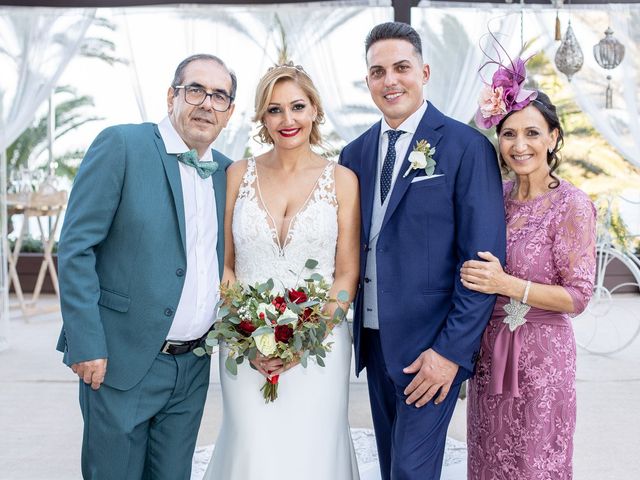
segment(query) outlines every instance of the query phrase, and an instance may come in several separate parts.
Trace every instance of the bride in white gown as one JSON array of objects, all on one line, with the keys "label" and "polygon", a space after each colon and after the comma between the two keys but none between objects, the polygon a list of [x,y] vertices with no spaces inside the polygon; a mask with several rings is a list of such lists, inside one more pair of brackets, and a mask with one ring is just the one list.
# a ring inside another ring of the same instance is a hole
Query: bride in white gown
[{"label": "bride in white gown", "polygon": [[[293,287],[307,259],[312,258],[319,262],[317,270],[332,286],[330,293],[334,299],[340,290],[346,290],[353,299],[358,278],[359,221],[358,186],[355,174],[312,152],[311,146],[321,142],[318,126],[324,116],[317,91],[302,67],[284,65],[270,69],[259,83],[256,95],[256,119],[263,124],[258,136],[264,141],[273,145],[273,149],[259,157],[237,162],[228,169],[227,208],[225,219],[225,281],[253,284],[273,278],[276,284],[289,288]],[[256,371],[246,363],[240,364],[236,377],[224,369],[225,348],[221,348],[220,373],[224,411],[221,430],[204,480],[358,480],[358,470],[348,422],[348,394],[351,353],[351,339],[346,323],[342,321],[326,339],[334,345],[325,360],[325,368],[309,360],[308,368],[262,357],[253,362]],[[268,375],[280,374],[278,399],[265,405],[260,389]]]}]

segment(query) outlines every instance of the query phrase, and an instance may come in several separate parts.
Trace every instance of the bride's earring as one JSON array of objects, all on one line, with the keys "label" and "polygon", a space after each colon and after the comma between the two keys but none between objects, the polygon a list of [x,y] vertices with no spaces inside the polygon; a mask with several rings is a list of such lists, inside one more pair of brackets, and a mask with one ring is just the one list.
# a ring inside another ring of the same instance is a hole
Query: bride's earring
[{"label": "bride's earring", "polygon": [[553,146],[549,146],[548,150],[549,154],[553,153]]}]

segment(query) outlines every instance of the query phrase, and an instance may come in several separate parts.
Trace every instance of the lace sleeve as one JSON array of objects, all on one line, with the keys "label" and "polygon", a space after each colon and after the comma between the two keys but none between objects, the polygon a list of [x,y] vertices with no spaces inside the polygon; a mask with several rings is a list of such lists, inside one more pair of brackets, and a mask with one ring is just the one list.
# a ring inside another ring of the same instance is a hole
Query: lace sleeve
[{"label": "lace sleeve", "polygon": [[566,200],[567,207],[558,221],[558,227],[553,247],[553,257],[560,281],[560,285],[564,287],[573,299],[573,308],[572,316],[578,315],[585,309],[592,295],[596,265],[595,251],[596,235],[596,213],[594,205],[583,191],[571,189]]}]

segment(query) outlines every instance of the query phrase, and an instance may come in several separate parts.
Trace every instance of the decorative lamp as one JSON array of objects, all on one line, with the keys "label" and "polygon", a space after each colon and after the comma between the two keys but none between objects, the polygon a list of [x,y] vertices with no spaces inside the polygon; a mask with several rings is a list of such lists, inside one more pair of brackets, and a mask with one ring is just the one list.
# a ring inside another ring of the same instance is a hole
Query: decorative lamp
[{"label": "decorative lamp", "polygon": [[573,31],[570,20],[565,35],[555,55],[555,63],[558,70],[567,76],[569,83],[573,75],[581,69],[584,62],[584,57],[582,51]]},{"label": "decorative lamp", "polygon": [[[605,32],[605,37],[593,47],[593,53],[596,61],[603,69],[610,70],[616,68],[622,61],[624,57],[625,49],[624,45],[617,40],[613,35],[613,31],[609,26]],[[605,108],[609,109],[612,108],[612,100],[611,75],[607,75],[608,84],[607,82]]]}]

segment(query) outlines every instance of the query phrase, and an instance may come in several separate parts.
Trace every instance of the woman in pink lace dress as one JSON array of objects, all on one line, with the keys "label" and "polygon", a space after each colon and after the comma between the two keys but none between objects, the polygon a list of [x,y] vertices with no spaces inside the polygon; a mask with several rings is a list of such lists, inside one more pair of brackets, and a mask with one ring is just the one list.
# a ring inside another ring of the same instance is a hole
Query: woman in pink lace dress
[{"label": "woman in pink lace dress", "polygon": [[[483,336],[475,377],[470,380],[468,402],[468,480],[560,480],[572,478],[573,437],[576,420],[576,393],[575,389],[576,349],[570,318],[585,308],[591,296],[595,269],[595,210],[587,195],[566,181],[558,179],[553,173],[558,163],[557,153],[562,144],[563,132],[553,105],[545,94],[521,89],[519,98],[529,95],[523,105],[493,120],[498,134],[501,164],[515,173],[515,180],[503,184],[507,226],[507,255],[505,268],[488,252],[479,252],[482,261],[467,261],[461,271],[462,282],[469,289],[498,295],[492,316]],[[483,116],[485,127],[492,116]]]}]

